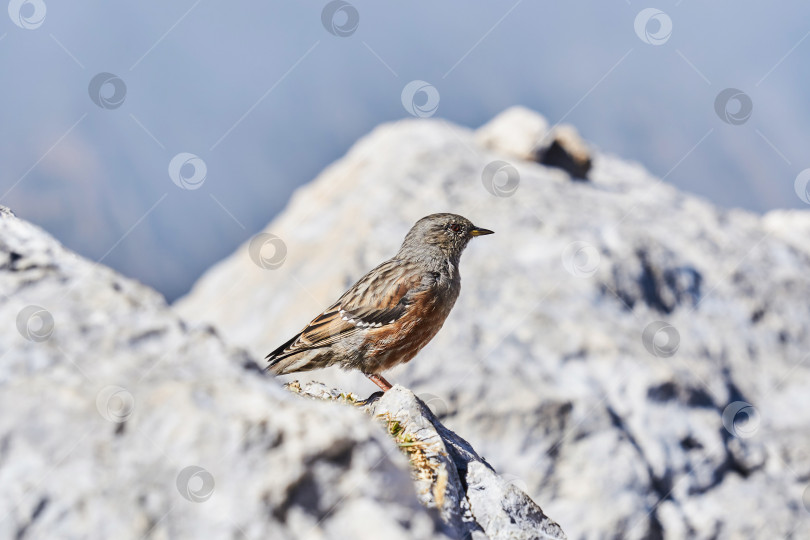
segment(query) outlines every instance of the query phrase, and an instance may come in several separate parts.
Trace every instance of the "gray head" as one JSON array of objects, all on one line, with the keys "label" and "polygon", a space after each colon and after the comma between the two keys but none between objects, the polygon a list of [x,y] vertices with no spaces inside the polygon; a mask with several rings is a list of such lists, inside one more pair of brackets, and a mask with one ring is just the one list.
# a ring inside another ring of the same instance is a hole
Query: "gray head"
[{"label": "gray head", "polygon": [[411,256],[419,255],[440,256],[457,260],[469,241],[474,237],[493,233],[493,231],[475,226],[472,222],[460,215],[448,213],[439,213],[426,216],[418,221],[407,234],[400,250],[400,255]]}]

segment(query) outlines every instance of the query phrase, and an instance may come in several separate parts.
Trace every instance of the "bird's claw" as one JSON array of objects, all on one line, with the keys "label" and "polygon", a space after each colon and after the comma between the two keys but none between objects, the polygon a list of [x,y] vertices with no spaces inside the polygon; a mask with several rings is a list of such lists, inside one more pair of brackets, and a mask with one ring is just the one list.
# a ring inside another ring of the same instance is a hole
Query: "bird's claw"
[{"label": "bird's claw", "polygon": [[372,394],[364,400],[355,403],[359,406],[364,407],[372,404],[382,397],[385,393],[381,391],[377,391]]}]

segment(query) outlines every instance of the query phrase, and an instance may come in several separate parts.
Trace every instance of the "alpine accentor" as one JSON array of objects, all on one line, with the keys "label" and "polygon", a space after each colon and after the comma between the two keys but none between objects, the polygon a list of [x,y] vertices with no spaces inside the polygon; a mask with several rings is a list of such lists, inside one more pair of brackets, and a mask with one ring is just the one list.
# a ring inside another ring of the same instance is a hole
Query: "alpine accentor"
[{"label": "alpine accentor", "polygon": [[369,272],[300,332],[267,356],[270,371],[278,375],[338,365],[345,369],[359,369],[385,392],[392,387],[379,373],[410,360],[438,333],[460,293],[459,259],[462,252],[472,237],[489,234],[493,231],[474,226],[468,219],[455,214],[442,213],[430,215],[418,221],[407,234],[398,253]]}]

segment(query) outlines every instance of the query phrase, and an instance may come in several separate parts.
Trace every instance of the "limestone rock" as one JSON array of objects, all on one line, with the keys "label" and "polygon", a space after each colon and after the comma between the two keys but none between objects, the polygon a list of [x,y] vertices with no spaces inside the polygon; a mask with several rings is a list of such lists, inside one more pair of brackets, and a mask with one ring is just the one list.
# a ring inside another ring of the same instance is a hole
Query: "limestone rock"
[{"label": "limestone rock", "polygon": [[574,126],[567,124],[550,126],[545,118],[539,114],[523,107],[516,106],[508,109],[477,130],[475,134],[475,140],[478,145],[511,158],[528,161],[533,161],[564,170],[575,180],[585,180],[592,166],[591,151]]},{"label": "limestone rock", "polygon": [[477,144],[498,153],[519,159],[529,161],[535,159],[537,148],[542,145],[548,135],[549,125],[546,119],[541,115],[524,107],[516,106],[506,110],[478,129],[475,134],[475,140]]},{"label": "limestone rock", "polygon": [[0,538],[228,538],[318,539],[329,538],[445,538],[440,521],[418,502],[407,463],[383,431],[361,412],[297,399],[261,372],[247,353],[227,347],[211,327],[188,328],[154,291],[67,251],[45,233],[0,208],[0,317],[5,323],[0,346]]},{"label": "limestone rock", "polygon": [[[463,436],[505,478],[538,501],[571,538],[738,538],[810,536],[810,519],[802,499],[810,477],[810,413],[808,405],[810,321],[810,252],[796,226],[808,222],[808,211],[786,220],[720,208],[677,190],[635,164],[595,152],[588,182],[571,182],[568,174],[480,144],[478,133],[429,118],[380,126],[300,191],[265,231],[283,240],[286,250],[283,264],[265,270],[253,261],[247,245],[206,273],[176,309],[189,323],[211,322],[229,340],[261,357],[298,331],[364,273],[395,252],[409,227],[418,219],[437,210],[457,212],[496,233],[473,241],[461,260],[462,290],[455,308],[436,338],[413,361],[385,375],[390,381],[407,385],[437,412],[442,423]],[[518,174],[517,189],[494,194],[482,184],[482,171],[497,160],[510,162]],[[310,374],[331,386],[365,395],[375,389],[362,375],[330,369]]]},{"label": "limestone rock", "polygon": [[810,212],[795,210],[774,210],[766,214],[763,218],[763,225],[768,232],[782,239],[794,247],[810,254]]},{"label": "limestone rock", "polygon": [[555,127],[548,136],[535,151],[535,160],[545,165],[559,168],[565,170],[574,180],[585,180],[592,166],[591,154],[587,145],[581,137],[575,127],[566,123]]},{"label": "limestone rock", "polygon": [[[381,420],[410,458],[421,502],[428,507],[437,509],[448,528],[448,533],[455,538],[475,538],[476,534],[492,540],[529,540],[538,538],[559,539],[566,538],[561,528],[543,513],[542,509],[521,489],[497,474],[491,466],[476,453],[469,443],[445,427],[424,403],[409,390],[397,385],[390,390],[363,407],[367,413]],[[355,396],[347,396],[322,384],[312,382],[302,385],[295,382],[290,385],[297,393],[318,399],[355,401]]]}]

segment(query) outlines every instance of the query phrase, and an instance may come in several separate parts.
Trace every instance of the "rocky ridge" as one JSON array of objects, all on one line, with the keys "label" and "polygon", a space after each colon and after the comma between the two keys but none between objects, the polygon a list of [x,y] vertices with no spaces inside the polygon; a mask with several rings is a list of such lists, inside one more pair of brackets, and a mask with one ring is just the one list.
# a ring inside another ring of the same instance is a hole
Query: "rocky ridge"
[{"label": "rocky ridge", "polygon": [[[359,410],[297,398],[264,374],[249,355],[224,343],[212,327],[189,327],[170,310],[159,294],[110,270],[71,253],[47,234],[4,209],[0,210],[0,318],[7,323],[0,342],[0,507],[0,538],[224,538],[320,539],[325,538],[462,538],[459,527],[443,523],[438,512],[420,504],[407,460],[381,426]],[[498,499],[506,489],[516,509],[522,504],[534,514],[537,507],[524,495],[509,492],[489,469],[480,474],[481,495]],[[480,527],[503,539],[502,514],[494,505],[485,505],[486,520]],[[412,421],[419,421],[416,402],[409,402]],[[397,393],[404,401],[408,394],[399,388]]]},{"label": "rocky ridge", "polygon": [[[454,211],[497,233],[472,242],[461,262],[462,293],[442,332],[411,362],[386,376],[415,390],[448,427],[465,435],[490,464],[538,500],[572,538],[746,538],[810,536],[810,429],[807,389],[810,384],[810,304],[809,212],[780,210],[763,216],[719,208],[670,186],[637,165],[594,150],[587,182],[575,182],[566,171],[538,163],[536,149],[549,123],[532,111],[513,109],[474,132],[437,119],[410,120],[380,126],[294,196],[286,210],[259,235],[209,271],[175,307],[186,320],[214,324],[228,340],[262,356],[288,338],[368,270],[394,253],[412,222],[434,211]],[[373,387],[358,374],[326,370],[311,375],[345,391],[370,392]]]},{"label": "rocky ridge", "polygon": [[383,394],[378,392],[363,402],[359,402],[356,396],[330,389],[321,383],[312,382],[302,385],[295,381],[286,385],[294,392],[314,399],[347,402],[361,406],[367,414],[382,421],[397,443],[409,456],[420,500],[426,507],[438,510],[443,521],[454,538],[527,540],[540,539],[564,539],[565,535],[559,525],[554,522],[517,486],[496,474],[492,466],[479,456],[469,443],[442,425],[425,403],[408,390],[398,385]]}]

